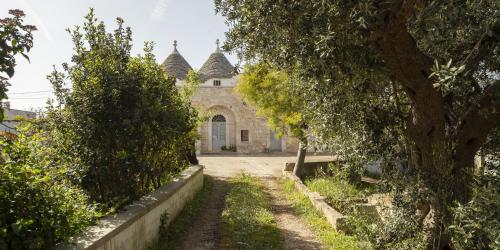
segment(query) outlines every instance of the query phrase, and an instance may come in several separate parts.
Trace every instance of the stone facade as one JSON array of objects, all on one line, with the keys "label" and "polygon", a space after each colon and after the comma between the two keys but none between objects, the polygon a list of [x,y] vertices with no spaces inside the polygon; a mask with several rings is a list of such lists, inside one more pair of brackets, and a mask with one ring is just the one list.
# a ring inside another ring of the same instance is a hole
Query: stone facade
[{"label": "stone facade", "polygon": [[[222,115],[225,119],[225,131],[226,147],[234,145],[239,153],[253,153],[273,151],[292,152],[296,152],[298,148],[298,143],[294,138],[290,138],[286,136],[282,138],[272,138],[273,133],[267,124],[267,118],[257,116],[255,110],[243,101],[241,97],[234,90],[234,86],[237,81],[237,76],[230,79],[210,79],[200,85],[192,100],[193,105],[198,107],[205,111],[209,114],[209,119],[199,129],[200,138],[199,149],[202,153],[211,152],[220,152],[221,150],[215,147],[212,142],[213,135],[212,118],[218,115]],[[242,131],[248,130],[248,140],[242,140]],[[221,80],[221,86],[213,86],[213,80]],[[275,140],[272,146],[273,139]]]},{"label": "stone facade", "polygon": [[[209,118],[199,129],[200,138],[196,145],[198,153],[207,153],[229,151],[235,151],[241,153],[255,153],[275,151],[280,152],[296,152],[298,148],[297,140],[289,137],[277,138],[268,126],[266,118],[257,116],[255,110],[247,104],[243,100],[234,90],[238,77],[233,67],[220,50],[217,41],[217,48],[209,57],[198,72],[203,80],[192,99],[192,104],[208,114]],[[163,65],[168,73],[176,77],[178,87],[182,86],[185,78],[185,74],[191,67],[179,53],[174,42],[174,50]]]}]

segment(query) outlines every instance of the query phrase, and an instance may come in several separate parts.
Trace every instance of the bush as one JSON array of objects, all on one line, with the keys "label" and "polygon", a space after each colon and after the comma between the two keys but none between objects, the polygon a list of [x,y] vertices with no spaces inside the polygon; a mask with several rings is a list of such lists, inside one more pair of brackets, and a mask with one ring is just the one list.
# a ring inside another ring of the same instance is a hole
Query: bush
[{"label": "bush", "polygon": [[[186,156],[194,147],[196,116],[191,106],[182,99],[175,85],[175,79],[168,77],[164,71],[156,62],[152,53],[153,47],[152,43],[146,43],[143,56],[132,57],[130,53],[132,42],[130,29],[123,27],[123,19],[117,18],[118,28],[112,33],[107,33],[104,24],[97,21],[91,9],[82,28],[70,31],[73,39],[75,53],[72,58],[72,64],[63,64],[64,72],[55,71],[49,76],[60,102],[65,104],[64,108],[53,112],[60,112],[57,128],[63,134],[70,138],[70,151],[79,157],[85,170],[82,176],[82,185],[89,193],[93,200],[112,206],[119,206],[139,197],[164,184],[189,164]],[[72,82],[72,91],[64,90],[66,81]]]},{"label": "bush", "polygon": [[500,174],[499,168],[497,165],[496,168],[488,170],[484,175],[478,177],[476,183],[472,200],[465,204],[456,203],[451,209],[453,216],[452,224],[449,228],[452,236],[452,243],[455,249],[500,249]]},{"label": "bush", "polygon": [[55,150],[47,144],[47,139],[42,135],[42,131],[36,131],[32,134],[26,133],[32,128],[28,125],[21,129],[22,133],[14,140],[1,137],[0,142],[2,150],[0,162],[0,218],[0,249],[42,249],[64,240],[77,233],[92,222],[94,217],[93,207],[89,205],[88,197],[76,186],[67,181],[68,166],[60,157],[54,154]]}]

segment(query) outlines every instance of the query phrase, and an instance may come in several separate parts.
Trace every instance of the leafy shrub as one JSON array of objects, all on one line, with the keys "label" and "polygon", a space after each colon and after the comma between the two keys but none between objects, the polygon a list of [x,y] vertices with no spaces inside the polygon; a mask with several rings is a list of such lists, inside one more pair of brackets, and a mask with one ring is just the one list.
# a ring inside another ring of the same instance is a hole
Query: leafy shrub
[{"label": "leafy shrub", "polygon": [[[143,56],[132,57],[130,53],[132,42],[130,29],[123,27],[123,19],[117,18],[118,27],[113,33],[107,33],[103,22],[98,22],[91,9],[81,30],[77,28],[71,31],[75,53],[72,58],[72,64],[63,64],[64,72],[54,71],[49,77],[60,103],[65,103],[64,108],[55,111],[62,120],[56,127],[61,133],[69,137],[71,151],[79,157],[85,170],[81,183],[93,200],[112,206],[120,206],[162,185],[188,165],[186,154],[193,151],[196,119],[195,113],[191,106],[182,99],[175,85],[175,79],[167,76],[164,71],[156,62],[152,53],[153,47],[152,43],[146,43]],[[72,91],[63,89],[67,81],[72,82]]]},{"label": "leafy shrub", "polygon": [[500,184],[499,165],[495,168],[488,171],[482,176],[478,176],[472,200],[465,204],[456,204],[452,208],[453,219],[449,229],[451,233],[453,246],[457,249],[500,249]]},{"label": "leafy shrub", "polygon": [[56,154],[56,150],[48,145],[42,131],[29,131],[33,128],[29,124],[21,129],[22,133],[14,140],[4,138],[0,139],[0,143],[2,150],[0,161],[0,249],[42,249],[64,240],[78,232],[93,221],[94,216],[93,207],[89,205],[88,197],[76,186],[70,183],[67,178],[68,168],[67,162]]},{"label": "leafy shrub", "polygon": [[237,151],[237,149],[235,145],[231,145],[228,147],[226,147],[225,145],[221,147],[221,149],[222,151],[235,152]]}]

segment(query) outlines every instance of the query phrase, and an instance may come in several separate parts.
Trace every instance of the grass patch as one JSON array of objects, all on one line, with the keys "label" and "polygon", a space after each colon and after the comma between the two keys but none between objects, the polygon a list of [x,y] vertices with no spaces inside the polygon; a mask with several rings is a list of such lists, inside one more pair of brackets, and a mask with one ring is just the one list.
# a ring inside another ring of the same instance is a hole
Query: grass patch
[{"label": "grass patch", "polygon": [[201,190],[196,193],[192,200],[187,203],[181,212],[173,222],[167,227],[160,227],[160,235],[158,241],[156,242],[147,249],[151,250],[177,249],[180,243],[182,236],[186,234],[193,218],[201,212],[203,208],[203,205],[207,199],[213,187],[213,182],[212,177],[204,176],[204,184]]},{"label": "grass patch", "polygon": [[318,211],[314,207],[306,196],[295,189],[294,182],[293,180],[289,180],[281,179],[280,184],[287,197],[292,203],[293,208],[307,221],[311,229],[326,249],[370,249],[369,243],[359,241],[356,237],[346,235],[333,229],[324,216]]},{"label": "grass patch", "polygon": [[337,210],[343,214],[349,214],[351,211],[353,205],[363,199],[370,194],[375,192],[376,188],[367,184],[361,183],[357,185],[353,185],[347,181],[340,180],[334,177],[319,177],[315,178],[306,179],[304,183],[311,191],[317,192],[322,195],[326,197],[325,201]]},{"label": "grass patch", "polygon": [[222,219],[224,223],[224,236],[222,244],[224,248],[233,249],[283,249],[280,233],[271,210],[271,206],[270,197],[263,190],[262,185],[257,178],[242,174],[231,180],[230,185],[230,189],[226,197],[226,205],[222,215]]}]

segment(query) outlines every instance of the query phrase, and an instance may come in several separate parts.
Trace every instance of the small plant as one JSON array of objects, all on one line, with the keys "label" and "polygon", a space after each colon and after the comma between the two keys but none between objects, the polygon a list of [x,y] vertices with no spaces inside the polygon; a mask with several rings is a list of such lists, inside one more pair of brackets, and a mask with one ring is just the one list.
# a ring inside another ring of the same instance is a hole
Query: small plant
[{"label": "small plant", "polygon": [[235,152],[237,152],[237,149],[235,145],[233,144],[232,144],[228,147],[227,148],[224,144],[221,148],[222,151]]},{"label": "small plant", "polygon": [[147,248],[150,250],[176,249],[175,247],[179,245],[179,240],[183,240],[182,235],[186,235],[192,220],[199,214],[202,212],[205,203],[213,187],[213,182],[211,178],[205,175],[202,189],[193,197],[193,199],[186,204],[180,214],[167,226],[168,216],[167,214],[162,214],[160,221],[159,239]]},{"label": "small plant", "polygon": [[168,211],[165,210],[161,215],[160,217],[160,221],[159,234],[161,235],[165,235],[167,233],[169,217]]}]

